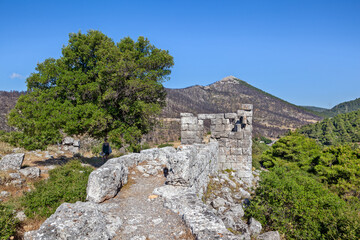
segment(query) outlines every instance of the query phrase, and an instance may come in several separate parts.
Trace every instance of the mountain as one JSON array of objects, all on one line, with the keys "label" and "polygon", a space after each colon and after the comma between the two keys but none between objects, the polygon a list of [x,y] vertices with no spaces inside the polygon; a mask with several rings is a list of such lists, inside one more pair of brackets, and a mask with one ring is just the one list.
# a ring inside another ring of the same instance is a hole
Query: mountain
[{"label": "mountain", "polygon": [[0,130],[9,131],[13,130],[12,129],[11,127],[6,124],[7,123],[6,116],[15,105],[20,95],[25,94],[25,92],[13,91],[8,92],[6,91],[0,91]]},{"label": "mountain", "polygon": [[[179,121],[180,112],[201,113],[218,113],[235,112],[239,109],[241,104],[253,104],[254,112],[254,116],[253,120],[254,130],[253,135],[258,135],[275,138],[286,133],[289,129],[293,130],[297,128],[310,123],[314,123],[322,119],[322,118],[310,112],[304,108],[298,107],[250,85],[244,81],[231,76],[207,86],[202,86],[198,85],[189,87],[182,89],[166,89],[167,93],[167,106],[165,107],[161,116],[167,119],[167,123],[163,124],[162,129],[166,128],[166,125],[171,119]],[[157,138],[162,134],[168,141],[172,137],[164,136],[165,131],[160,131],[150,137]]]},{"label": "mountain", "polygon": [[333,117],[339,114],[352,112],[360,109],[360,98],[357,98],[357,99],[350,101],[344,102],[337,105],[330,109],[321,108],[309,106],[305,106],[303,107],[309,110],[312,111],[319,116],[327,118],[328,117]]}]

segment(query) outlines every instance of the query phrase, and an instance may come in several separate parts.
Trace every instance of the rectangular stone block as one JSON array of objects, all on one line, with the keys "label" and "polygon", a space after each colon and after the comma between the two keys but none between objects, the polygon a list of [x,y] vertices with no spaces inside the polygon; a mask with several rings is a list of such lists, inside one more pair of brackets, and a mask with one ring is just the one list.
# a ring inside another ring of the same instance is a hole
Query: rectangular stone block
[{"label": "rectangular stone block", "polygon": [[252,133],[251,132],[246,130],[247,131],[243,131],[243,138],[247,140],[251,139],[252,137]]},{"label": "rectangular stone block", "polygon": [[230,148],[230,154],[233,155],[242,155],[243,153],[243,149],[241,148]]},{"label": "rectangular stone block", "polygon": [[182,117],[181,120],[181,124],[197,124],[197,117]]},{"label": "rectangular stone block", "polygon": [[230,124],[230,123],[229,119],[222,119],[222,124],[226,125]]},{"label": "rectangular stone block", "polygon": [[244,110],[238,110],[237,113],[238,118],[239,117],[244,116],[245,112]]},{"label": "rectangular stone block", "polygon": [[180,117],[192,117],[195,116],[191,113],[180,113]]},{"label": "rectangular stone block", "polygon": [[198,125],[203,125],[203,120],[198,120]]},{"label": "rectangular stone block", "polygon": [[252,149],[250,148],[241,148],[242,150],[242,154],[245,155],[251,155],[252,151]]},{"label": "rectangular stone block", "polygon": [[181,131],[185,131],[190,130],[188,128],[189,124],[181,124]]},{"label": "rectangular stone block", "polygon": [[215,131],[218,132],[223,132],[225,128],[224,125],[216,125],[215,127]]},{"label": "rectangular stone block", "polygon": [[237,145],[239,147],[243,148],[247,148],[251,147],[251,141],[249,140],[238,140]]},{"label": "rectangular stone block", "polygon": [[231,148],[236,148],[237,146],[238,145],[236,140],[230,139],[226,142],[226,147],[230,148],[233,147]]},{"label": "rectangular stone block", "polygon": [[198,119],[202,120],[209,119],[215,119],[216,117],[216,115],[214,114],[198,114]]},{"label": "rectangular stone block", "polygon": [[252,111],[245,111],[244,114],[244,116],[248,117],[252,117],[253,114]]},{"label": "rectangular stone block", "polygon": [[181,138],[185,138],[188,139],[190,138],[195,139],[197,135],[197,131],[184,131],[182,132],[181,133]]},{"label": "rectangular stone block", "polygon": [[198,131],[198,125],[194,124],[188,124],[187,130],[192,131]]},{"label": "rectangular stone block", "polygon": [[225,118],[228,119],[236,119],[237,118],[237,114],[235,113],[225,113]]},{"label": "rectangular stone block", "polygon": [[252,125],[252,117],[250,116],[248,117],[247,118],[247,124]]}]

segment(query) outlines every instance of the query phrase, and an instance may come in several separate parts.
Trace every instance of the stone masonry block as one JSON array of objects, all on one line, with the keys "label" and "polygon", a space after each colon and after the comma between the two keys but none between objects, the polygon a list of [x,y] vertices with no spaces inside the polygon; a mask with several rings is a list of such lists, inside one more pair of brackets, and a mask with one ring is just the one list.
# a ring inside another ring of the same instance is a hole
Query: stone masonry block
[{"label": "stone masonry block", "polygon": [[181,131],[188,131],[189,129],[188,128],[189,124],[181,124]]},{"label": "stone masonry block", "polygon": [[237,114],[235,113],[225,113],[225,118],[228,119],[236,119],[237,118]]},{"label": "stone masonry block", "polygon": [[244,110],[238,110],[237,113],[238,118],[239,117],[244,116],[245,112]]},{"label": "stone masonry block", "polygon": [[181,124],[197,124],[197,117],[182,117],[181,120]]},{"label": "stone masonry block", "polygon": [[216,117],[216,115],[214,114],[198,114],[198,119],[202,120],[209,119],[215,119]]},{"label": "stone masonry block", "polygon": [[222,119],[222,124],[229,125],[227,124],[231,124],[230,123],[229,119]]},{"label": "stone masonry block", "polygon": [[233,155],[242,155],[243,153],[243,149],[241,148],[230,148],[230,154]]},{"label": "stone masonry block", "polygon": [[203,120],[198,120],[198,124],[201,125],[203,125]]},{"label": "stone masonry block", "polygon": [[197,136],[197,131],[184,131],[182,132],[181,133],[181,138],[187,138],[185,139],[194,138]]},{"label": "stone masonry block", "polygon": [[238,140],[237,145],[239,147],[243,148],[247,148],[251,147],[251,141],[249,140]]},{"label": "stone masonry block", "polygon": [[191,113],[180,113],[180,117],[192,117],[195,116]]}]

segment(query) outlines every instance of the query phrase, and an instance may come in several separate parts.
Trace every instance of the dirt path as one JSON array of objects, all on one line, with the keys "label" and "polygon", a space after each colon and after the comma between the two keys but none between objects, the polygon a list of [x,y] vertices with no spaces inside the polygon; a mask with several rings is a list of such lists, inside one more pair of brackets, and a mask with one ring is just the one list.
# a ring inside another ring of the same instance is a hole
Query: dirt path
[{"label": "dirt path", "polygon": [[120,192],[118,196],[108,201],[109,202],[116,203],[119,207],[113,211],[117,211],[123,222],[123,224],[118,234],[114,239],[119,240],[172,240],[176,239],[189,240],[193,240],[194,238],[183,222],[180,216],[163,207],[163,200],[151,194],[155,188],[164,185],[165,178],[161,175],[153,176],[144,175],[136,170],[130,170],[129,179],[128,183]]}]

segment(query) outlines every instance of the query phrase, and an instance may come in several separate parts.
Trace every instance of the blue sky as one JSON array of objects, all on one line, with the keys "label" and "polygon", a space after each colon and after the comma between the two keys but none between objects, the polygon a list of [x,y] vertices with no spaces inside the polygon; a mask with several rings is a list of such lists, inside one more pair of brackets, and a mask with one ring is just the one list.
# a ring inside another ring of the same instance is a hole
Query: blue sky
[{"label": "blue sky", "polygon": [[310,105],[329,108],[339,103],[360,97],[360,0],[311,0],[260,1],[256,0],[220,1],[169,1],[109,1],[105,0],[101,1],[10,1],[0,0],[0,90],[26,90],[25,78],[35,70],[36,64],[50,57],[60,58],[62,46],[67,44],[69,33],[93,29],[101,31],[117,42],[126,35],[136,39],[140,36],[146,36],[156,47],[169,50],[175,61],[170,80],[163,85],[170,88],[181,88],[193,85],[207,85],[230,75],[236,76],[252,85],[297,105]]}]

